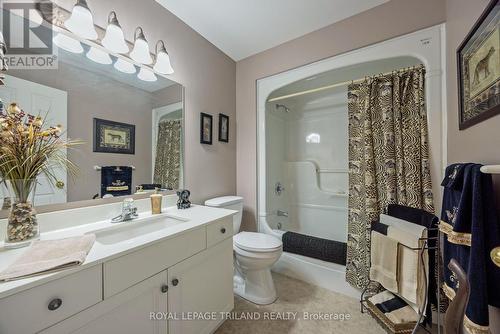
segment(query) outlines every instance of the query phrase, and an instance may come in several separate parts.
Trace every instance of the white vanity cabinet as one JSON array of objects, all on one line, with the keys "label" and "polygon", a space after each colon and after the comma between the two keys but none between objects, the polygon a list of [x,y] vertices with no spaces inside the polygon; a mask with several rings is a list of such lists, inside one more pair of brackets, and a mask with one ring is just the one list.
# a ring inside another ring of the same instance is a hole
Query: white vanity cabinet
[{"label": "white vanity cabinet", "polygon": [[168,309],[170,313],[176,315],[177,319],[169,321],[169,334],[211,333],[222,321],[224,312],[230,312],[233,308],[233,271],[232,238],[228,238],[203,252],[183,261],[168,269],[169,294],[168,301]]},{"label": "white vanity cabinet", "polygon": [[[19,334],[39,333],[44,334],[138,334],[198,334],[213,333],[222,322],[224,313],[233,310],[233,281],[232,216],[227,216],[148,244],[118,256],[112,257],[88,269],[83,269],[72,274],[0,299],[0,333]],[[61,295],[62,303],[59,310],[47,311],[47,303]]]},{"label": "white vanity cabinet", "polygon": [[151,320],[151,314],[166,314],[168,298],[167,272],[163,271],[98,304],[97,305],[78,314],[42,332],[43,334],[54,333],[95,334],[106,333],[135,334],[139,333],[162,334],[167,333],[167,322]]}]

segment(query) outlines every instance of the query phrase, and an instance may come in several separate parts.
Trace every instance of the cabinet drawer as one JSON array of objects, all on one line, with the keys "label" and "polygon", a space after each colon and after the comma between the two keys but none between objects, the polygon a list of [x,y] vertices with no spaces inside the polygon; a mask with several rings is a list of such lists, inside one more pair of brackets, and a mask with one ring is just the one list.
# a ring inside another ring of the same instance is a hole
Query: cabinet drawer
[{"label": "cabinet drawer", "polygon": [[206,247],[206,233],[205,226],[178,236],[152,245],[137,251],[107,262],[103,264],[104,272],[104,298],[108,298],[145,279],[154,275],[179,262],[205,249]]},{"label": "cabinet drawer", "polygon": [[207,247],[210,247],[220,242],[221,241],[233,236],[233,221],[232,217],[228,217],[209,224],[207,227]]},{"label": "cabinet drawer", "polygon": [[90,268],[27,290],[5,298],[0,300],[0,333],[18,334],[25,334],[34,333],[43,329],[75,314],[101,301],[102,299],[102,266],[98,265]]}]

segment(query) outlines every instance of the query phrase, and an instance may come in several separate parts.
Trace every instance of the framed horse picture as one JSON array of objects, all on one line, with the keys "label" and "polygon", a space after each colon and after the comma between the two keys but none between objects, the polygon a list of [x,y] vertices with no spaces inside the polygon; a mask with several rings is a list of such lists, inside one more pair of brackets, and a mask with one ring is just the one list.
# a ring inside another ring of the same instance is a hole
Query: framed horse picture
[{"label": "framed horse picture", "polygon": [[492,0],[487,7],[457,50],[458,81],[459,99],[459,129],[462,130],[500,113],[500,33],[499,28],[500,6],[500,0]]},{"label": "framed horse picture", "polygon": [[96,152],[130,154],[135,154],[135,125],[134,125],[95,118],[93,120],[93,130],[94,134],[93,143],[93,151]]}]

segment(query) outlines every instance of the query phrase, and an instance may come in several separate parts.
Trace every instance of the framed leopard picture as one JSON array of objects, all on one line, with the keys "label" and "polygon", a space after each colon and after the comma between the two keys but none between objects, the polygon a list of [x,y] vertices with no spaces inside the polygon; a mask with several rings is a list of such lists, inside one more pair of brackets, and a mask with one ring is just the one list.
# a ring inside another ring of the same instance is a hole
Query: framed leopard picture
[{"label": "framed leopard picture", "polygon": [[500,32],[499,28],[500,8],[500,0],[492,0],[487,7],[457,50],[459,105],[459,129],[462,130],[500,113]]}]

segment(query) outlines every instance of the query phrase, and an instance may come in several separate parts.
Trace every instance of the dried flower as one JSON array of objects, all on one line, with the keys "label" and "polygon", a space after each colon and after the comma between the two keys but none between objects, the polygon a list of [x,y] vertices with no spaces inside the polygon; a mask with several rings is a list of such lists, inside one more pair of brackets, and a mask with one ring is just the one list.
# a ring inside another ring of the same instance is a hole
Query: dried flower
[{"label": "dried flower", "polygon": [[0,115],[0,156],[0,177],[4,180],[29,180],[36,179],[40,174],[44,174],[50,182],[54,183],[58,181],[53,171],[55,167],[65,167],[72,175],[76,170],[76,166],[66,158],[66,149],[82,143],[83,142],[60,138],[62,131],[62,126],[60,125],[49,127],[45,127],[45,121],[41,116],[26,115],[16,103],[12,103],[7,107],[7,112]]}]

